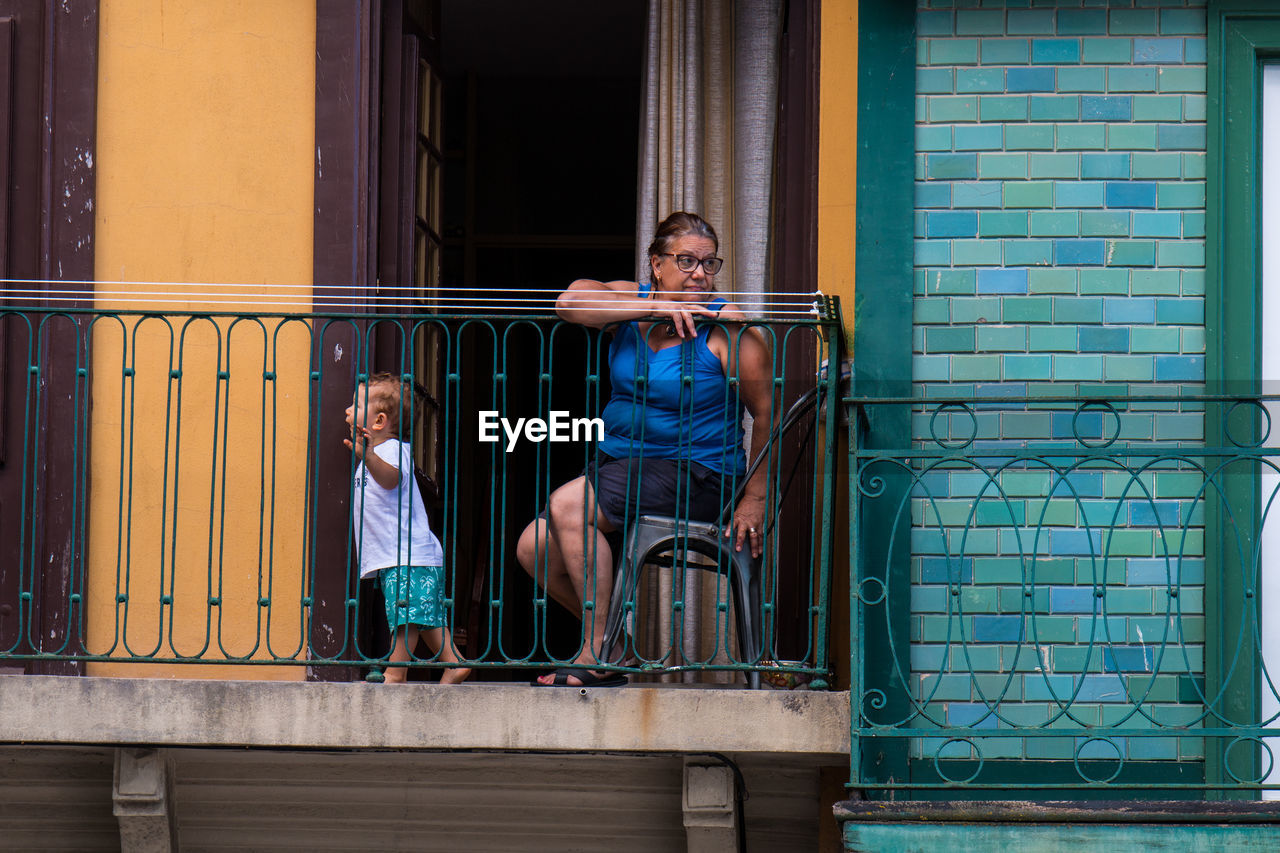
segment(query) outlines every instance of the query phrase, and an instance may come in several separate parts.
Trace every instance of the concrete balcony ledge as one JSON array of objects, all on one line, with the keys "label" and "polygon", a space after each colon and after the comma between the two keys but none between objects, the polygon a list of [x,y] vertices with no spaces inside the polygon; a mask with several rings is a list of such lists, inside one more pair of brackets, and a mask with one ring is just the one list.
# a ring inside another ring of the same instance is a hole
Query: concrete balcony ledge
[{"label": "concrete balcony ledge", "polygon": [[0,677],[0,743],[78,744],[343,749],[689,752],[748,753],[848,757],[850,744],[849,701],[847,692],[769,691],[649,687],[597,689],[531,687],[526,685],[472,683],[454,687],[417,683],[406,685],[30,676]]}]

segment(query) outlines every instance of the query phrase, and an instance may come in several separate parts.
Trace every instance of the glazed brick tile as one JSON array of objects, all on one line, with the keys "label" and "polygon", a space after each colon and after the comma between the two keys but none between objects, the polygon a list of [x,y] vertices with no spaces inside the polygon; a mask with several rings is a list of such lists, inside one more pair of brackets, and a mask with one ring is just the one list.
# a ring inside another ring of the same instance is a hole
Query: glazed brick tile
[{"label": "glazed brick tile", "polygon": [[[1031,95],[1030,100],[1030,117],[1032,121],[1077,121],[1080,117],[1080,96],[1070,95]],[[1052,147],[1052,135],[1049,139],[1050,144],[1044,147]]]},{"label": "glazed brick tile", "polygon": [[1083,38],[1082,43],[1082,57],[1084,62],[1102,64],[1127,64],[1131,62],[1133,54],[1131,40],[1118,38]]},{"label": "glazed brick tile", "polygon": [[1184,100],[1181,95],[1160,95],[1133,95],[1133,121],[1177,122],[1183,118],[1183,110]]},{"label": "glazed brick tile", "polygon": [[1155,34],[1159,32],[1158,18],[1155,9],[1111,9],[1109,13],[1108,31],[1109,35],[1136,35]]},{"label": "glazed brick tile", "polygon": [[929,179],[938,180],[972,179],[977,177],[977,154],[938,153],[927,155],[926,175]]},{"label": "glazed brick tile", "polygon": [[1106,35],[1108,30],[1107,10],[1099,9],[1063,9],[1057,10],[1056,34],[1061,35]]},{"label": "glazed brick tile", "polygon": [[1035,293],[1054,293],[1069,294],[1077,292],[1078,286],[1078,271],[1073,269],[1050,267],[1030,268],[1029,273],[1029,291]]},{"label": "glazed brick tile", "polygon": [[1079,286],[1078,291],[1081,296],[1094,295],[1121,295],[1129,292],[1130,271],[1126,269],[1106,268],[1092,268],[1079,270]]},{"label": "glazed brick tile", "polygon": [[1157,185],[1151,182],[1123,181],[1113,181],[1106,184],[1105,198],[1107,207],[1114,208],[1152,208],[1156,207]]},{"label": "glazed brick tile", "polygon": [[1158,76],[1158,89],[1160,93],[1177,92],[1202,93],[1206,91],[1206,74],[1204,66],[1169,66],[1160,68]]},{"label": "glazed brick tile", "polygon": [[[1112,178],[1127,178],[1131,175],[1132,162],[1131,155],[1127,153],[1090,153],[1082,154],[1080,162],[1081,171],[1080,176],[1085,179]],[[1096,125],[1092,127],[1102,128]]]},{"label": "glazed brick tile", "polygon": [[998,150],[1003,148],[1003,127],[998,124],[978,124],[974,125],[957,125],[954,129],[954,146],[957,151],[978,150]]},{"label": "glazed brick tile", "polygon": [[1054,183],[1054,205],[1059,208],[1102,208],[1105,203],[1105,183],[1098,181],[1059,181]]},{"label": "glazed brick tile", "polygon": [[1033,39],[1031,43],[1031,61],[1038,64],[1055,65],[1075,64],[1081,62],[1081,44],[1079,39]]},{"label": "glazed brick tile", "polygon": [[1007,32],[1012,35],[1051,35],[1055,33],[1055,16],[1052,9],[1010,9],[1007,13]]},{"label": "glazed brick tile", "polygon": [[1046,181],[1004,181],[1003,186],[1003,199],[1005,208],[1036,208],[1053,206],[1054,184]]},{"label": "glazed brick tile", "polygon": [[1054,261],[1057,265],[1064,266],[1102,265],[1105,259],[1106,251],[1106,242],[1102,240],[1088,239],[1061,239],[1054,242]]},{"label": "glazed brick tile", "polygon": [[1131,151],[1155,150],[1157,146],[1157,127],[1152,124],[1107,124],[1107,148]]},{"label": "glazed brick tile", "polygon": [[1004,69],[1000,67],[984,67],[980,66],[971,68],[956,68],[954,74],[954,85],[956,93],[991,93],[1004,91]]},{"label": "glazed brick tile", "polygon": [[[1006,150],[1018,150],[1022,151],[1041,150],[1052,150],[1055,146],[1055,129],[1053,125],[1047,124],[1010,124],[1005,126],[1005,140]],[[1078,98],[1072,98],[1065,99],[1076,103],[1074,114],[1078,115]]]},{"label": "glazed brick tile", "polygon": [[1107,251],[1106,265],[1111,266],[1124,267],[1153,266],[1157,259],[1157,242],[1148,240],[1114,240],[1107,243]]},{"label": "glazed brick tile", "polygon": [[991,95],[979,97],[979,119],[984,122],[995,122],[1026,121],[1029,116],[1028,96],[1022,95]]},{"label": "glazed brick tile", "polygon": [[979,235],[983,237],[1027,237],[1029,228],[1028,215],[1025,211],[981,211],[979,219]]},{"label": "glazed brick tile", "polygon": [[1157,87],[1157,69],[1148,67],[1114,66],[1107,69],[1107,91],[1114,93],[1122,93],[1155,92]]},{"label": "glazed brick tile", "polygon": [[1127,121],[1131,119],[1133,110],[1133,96],[1121,95],[1081,95],[1081,119],[1088,121]]},{"label": "glazed brick tile", "polygon": [[1029,39],[983,38],[981,42],[981,55],[983,63],[989,65],[1004,65],[1025,64],[1029,62],[1030,54]]},{"label": "glazed brick tile", "polygon": [[957,10],[955,21],[956,34],[961,35],[998,35],[1005,33],[1005,18],[1003,9],[991,9],[973,10]]},{"label": "glazed brick tile", "polygon": [[1169,35],[1184,34],[1191,35],[1204,34],[1207,30],[1207,16],[1203,7],[1193,9],[1165,9],[1160,11],[1159,18],[1159,26],[1161,35]]},{"label": "glazed brick tile", "polygon": [[922,124],[916,126],[915,143],[917,152],[942,152],[949,151],[953,148],[952,135],[952,127],[948,125],[932,125]]},{"label": "glazed brick tile", "polygon": [[997,208],[1001,206],[1002,190],[1000,181],[975,181],[971,182],[953,182],[952,187],[952,203],[955,208]]},{"label": "glazed brick tile", "polygon": [[1183,216],[1178,213],[1136,211],[1133,215],[1133,225],[1132,234],[1136,237],[1177,237],[1181,235]]},{"label": "glazed brick tile", "polygon": [[1109,237],[1130,236],[1130,213],[1126,211],[1100,210],[1085,210],[1080,213],[1080,235],[1087,237]]},{"label": "glazed brick tile", "polygon": [[1204,240],[1160,240],[1157,245],[1157,258],[1160,266],[1188,267],[1203,267],[1205,262],[1205,251]]},{"label": "glazed brick tile", "polygon": [[976,121],[978,117],[978,101],[976,96],[927,96],[927,114],[930,122],[969,122]]},{"label": "glazed brick tile", "polygon": [[1028,290],[1028,277],[1026,269],[986,269],[977,271],[977,293],[982,294],[998,293],[1003,294],[1026,294]]},{"label": "glazed brick tile", "polygon": [[1025,179],[1028,174],[1028,154],[1020,152],[1008,153],[984,153],[979,155],[979,173],[983,179]]},{"label": "glazed brick tile", "polygon": [[1003,247],[1004,262],[1006,266],[1021,266],[1034,267],[1047,266],[1052,263],[1053,245],[1052,240],[1044,239],[1029,239],[1025,240],[1003,240]]},{"label": "glazed brick tile", "polygon": [[1012,93],[1021,92],[1052,92],[1055,88],[1056,79],[1055,70],[1051,67],[1028,66],[1024,67],[1009,67],[1006,73],[1006,81],[1007,91]]},{"label": "glazed brick tile", "polygon": [[1106,68],[1099,66],[1081,66],[1077,67],[1059,67],[1057,73],[1057,88],[1059,92],[1096,92],[1100,93],[1106,91]]},{"label": "glazed brick tile", "polygon": [[[1059,124],[1056,128],[1058,150],[1065,150],[1076,149],[1081,150],[1098,150],[1107,148],[1106,137],[1106,126],[1102,124]],[[1082,172],[1082,177],[1091,177],[1085,174]],[[1126,165],[1125,177],[1128,174]]]},{"label": "glazed brick tile", "polygon": [[1183,160],[1181,155],[1170,152],[1149,153],[1145,152],[1134,153],[1132,178],[1139,179],[1159,179],[1178,178],[1182,176],[1183,168]]},{"label": "glazed brick tile", "polygon": [[936,38],[927,40],[929,63],[935,65],[951,65],[974,64],[978,63],[978,43],[977,39],[951,38]]},{"label": "glazed brick tile", "polygon": [[1174,64],[1183,62],[1185,40],[1180,38],[1135,38],[1133,42],[1134,62],[1138,64],[1149,63]]}]

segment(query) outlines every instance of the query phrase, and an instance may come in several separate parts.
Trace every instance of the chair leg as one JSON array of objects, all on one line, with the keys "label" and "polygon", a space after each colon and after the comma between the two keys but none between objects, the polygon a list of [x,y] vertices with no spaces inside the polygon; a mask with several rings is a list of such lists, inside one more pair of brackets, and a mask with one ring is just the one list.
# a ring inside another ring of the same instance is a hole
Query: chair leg
[{"label": "chair leg", "polygon": [[601,649],[601,656],[606,662],[611,663],[607,658],[623,633],[623,627],[625,623],[625,604],[634,597],[638,573],[643,564],[643,559],[638,560],[636,553],[638,526],[633,524],[622,546],[622,553],[618,555],[605,632]]},{"label": "chair leg", "polygon": [[[759,580],[754,559],[741,552],[733,552],[733,579],[739,646],[743,664],[758,664],[761,656],[761,639],[762,617],[760,610]],[[760,688],[760,672],[750,671],[746,674],[749,687],[754,690]]]}]

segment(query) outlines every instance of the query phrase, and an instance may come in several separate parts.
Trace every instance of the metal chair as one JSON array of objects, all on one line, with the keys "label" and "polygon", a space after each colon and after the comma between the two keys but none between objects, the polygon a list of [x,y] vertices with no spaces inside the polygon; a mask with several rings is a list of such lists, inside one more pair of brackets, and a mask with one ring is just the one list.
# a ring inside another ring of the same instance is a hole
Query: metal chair
[{"label": "metal chair", "polygon": [[[796,400],[772,432],[768,441],[742,478],[738,488],[716,522],[690,521],[665,516],[642,515],[629,525],[616,563],[613,588],[602,648],[608,656],[622,635],[627,612],[635,609],[635,596],[641,569],[664,555],[671,555],[667,564],[676,566],[679,553],[694,552],[714,560],[714,565],[684,562],[686,567],[727,572],[734,604],[741,663],[758,666],[763,656],[763,614],[761,608],[761,558],[752,557],[749,548],[735,551],[733,538],[724,536],[723,532],[751,477],[768,456],[772,445],[810,410],[821,405],[825,389],[821,383]],[[747,672],[748,687],[758,690],[761,680],[760,671]],[[764,541],[767,548],[770,543],[769,534],[777,517],[766,520]]]},{"label": "metal chair", "polygon": [[[686,521],[664,516],[643,515],[629,526],[617,564],[603,648],[611,651],[620,637],[628,610],[632,610],[641,569],[663,554],[671,554],[671,564],[676,565],[678,553],[695,552],[716,561],[713,566],[684,562],[686,567],[724,571],[727,567],[734,603],[741,662],[748,664],[758,663],[761,656],[762,626],[758,617],[760,613],[760,558],[752,557],[749,549],[735,550],[731,539],[724,537],[720,526],[713,522]],[[749,687],[759,689],[760,672],[747,672]]]}]

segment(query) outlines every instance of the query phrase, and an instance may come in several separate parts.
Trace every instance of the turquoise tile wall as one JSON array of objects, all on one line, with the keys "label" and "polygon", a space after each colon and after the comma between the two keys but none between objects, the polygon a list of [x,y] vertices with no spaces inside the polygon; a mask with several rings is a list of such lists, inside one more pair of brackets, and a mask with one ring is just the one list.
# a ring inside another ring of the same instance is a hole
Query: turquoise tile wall
[{"label": "turquoise tile wall", "polygon": [[[954,0],[932,0],[918,4],[914,381],[918,395],[1019,396],[1087,390],[1144,393],[1199,391],[1204,380],[1204,300],[1206,13],[1203,4],[1178,0]],[[990,476],[976,469],[936,469],[923,474],[913,500],[911,655],[914,695],[936,723],[985,729],[1027,722],[1069,726],[1120,720],[1131,696],[1142,696],[1143,712],[1127,716],[1129,728],[1188,718],[1187,685],[1202,672],[1204,537],[1195,472],[1171,469],[1131,474],[1085,466],[1061,475],[1023,465]],[[1108,415],[1100,411],[944,411],[915,418],[915,439],[979,437],[977,444],[1062,446],[1115,429],[1123,442],[1194,442],[1203,439],[1203,419],[1196,411],[1167,404]],[[1035,738],[976,739],[984,758],[1072,758],[1082,741]],[[1131,738],[1115,742],[1128,759],[1195,759],[1203,748],[1195,739]],[[1173,612],[1187,651],[1154,659]],[[945,739],[916,743],[916,754],[932,755]],[[971,747],[952,742],[945,757],[958,757]],[[1169,608],[1171,582],[1179,585],[1178,603]]]}]

